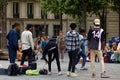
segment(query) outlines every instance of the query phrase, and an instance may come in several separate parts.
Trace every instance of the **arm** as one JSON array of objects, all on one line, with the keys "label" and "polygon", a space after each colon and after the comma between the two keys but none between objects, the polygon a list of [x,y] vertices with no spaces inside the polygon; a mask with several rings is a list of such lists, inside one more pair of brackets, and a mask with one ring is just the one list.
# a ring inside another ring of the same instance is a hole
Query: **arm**
[{"label": "arm", "polygon": [[11,35],[12,36],[11,39],[13,40],[11,40],[13,44],[13,46],[17,51],[18,49],[18,33],[14,31],[13,31]]},{"label": "arm", "polygon": [[105,32],[103,31],[101,35],[101,49],[104,50],[105,48]]},{"label": "arm", "polygon": [[34,43],[33,42],[32,33],[30,33],[29,36],[30,44],[32,48],[33,51],[34,49]]}]

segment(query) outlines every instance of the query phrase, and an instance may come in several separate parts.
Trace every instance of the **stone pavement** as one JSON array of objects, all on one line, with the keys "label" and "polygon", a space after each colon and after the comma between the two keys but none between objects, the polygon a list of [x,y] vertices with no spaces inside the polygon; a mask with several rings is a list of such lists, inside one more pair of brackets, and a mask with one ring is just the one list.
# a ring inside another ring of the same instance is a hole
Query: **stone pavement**
[{"label": "stone pavement", "polygon": [[[80,70],[80,68],[81,64],[79,64],[75,67],[77,67],[76,72],[78,75],[77,77],[72,77],[74,78],[68,77],[66,75],[68,64],[68,57],[66,53],[65,55],[65,59],[63,63],[61,63],[61,66],[63,75],[59,76],[58,76],[57,72],[58,73],[56,65],[56,61],[55,60],[52,64],[52,75],[44,75],[32,76],[22,75],[14,76],[0,75],[0,80],[120,80],[120,62],[119,64],[113,63],[105,63],[106,70],[108,74],[110,77],[111,78],[105,78],[107,79],[103,78],[100,78],[100,68],[99,63],[95,63],[96,65],[96,78],[91,78],[90,66],[90,62],[87,62],[86,66],[88,67],[88,70]],[[45,62],[39,59],[37,62],[37,64],[38,70],[42,69],[44,64],[45,64]],[[9,61],[0,60],[0,64],[4,67],[7,68],[9,64]],[[19,63],[20,65],[20,61],[16,61],[18,65]],[[47,65],[45,67],[47,70]],[[28,62],[24,63],[27,64],[27,63]],[[41,56],[40,54],[39,57]]]}]

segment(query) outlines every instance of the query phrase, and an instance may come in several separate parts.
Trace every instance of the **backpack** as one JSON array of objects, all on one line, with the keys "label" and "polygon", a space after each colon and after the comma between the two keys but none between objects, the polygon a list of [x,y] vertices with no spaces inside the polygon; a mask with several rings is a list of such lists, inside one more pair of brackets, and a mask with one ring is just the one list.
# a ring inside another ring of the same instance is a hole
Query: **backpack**
[{"label": "backpack", "polygon": [[17,75],[19,71],[18,70],[18,65],[15,63],[13,63],[9,65],[8,70],[8,76],[17,76]]},{"label": "backpack", "polygon": [[118,62],[120,62],[120,56],[118,56]]}]

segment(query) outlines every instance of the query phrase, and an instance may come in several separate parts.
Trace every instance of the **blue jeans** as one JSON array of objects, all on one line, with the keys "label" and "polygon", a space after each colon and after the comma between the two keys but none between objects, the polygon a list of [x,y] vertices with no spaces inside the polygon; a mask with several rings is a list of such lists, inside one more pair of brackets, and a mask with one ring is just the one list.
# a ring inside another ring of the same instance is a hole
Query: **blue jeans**
[{"label": "blue jeans", "polygon": [[82,64],[81,68],[85,66],[86,62],[86,55],[81,51],[80,51],[76,58],[75,63],[75,65],[77,65],[79,61],[80,57],[82,57],[83,58],[82,63]]},{"label": "blue jeans", "polygon": [[16,56],[17,54],[17,50],[14,49],[9,46],[8,48],[9,54],[10,63],[15,63]]},{"label": "blue jeans", "polygon": [[109,63],[111,63],[111,59],[110,59],[112,54],[114,53],[112,52],[107,52],[108,60]]}]

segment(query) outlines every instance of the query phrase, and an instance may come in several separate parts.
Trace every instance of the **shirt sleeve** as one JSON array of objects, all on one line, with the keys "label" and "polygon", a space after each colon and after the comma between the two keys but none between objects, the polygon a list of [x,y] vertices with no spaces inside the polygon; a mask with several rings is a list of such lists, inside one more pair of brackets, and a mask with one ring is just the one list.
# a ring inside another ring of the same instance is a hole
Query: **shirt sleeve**
[{"label": "shirt sleeve", "polygon": [[32,35],[32,33],[29,34],[30,44],[31,46],[34,51],[34,45]]},{"label": "shirt sleeve", "polygon": [[11,39],[13,40],[11,40],[15,49],[18,50],[18,37],[17,32],[13,31],[11,35],[12,36]]}]

